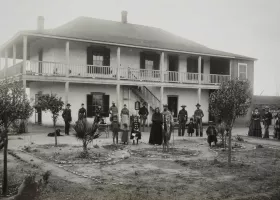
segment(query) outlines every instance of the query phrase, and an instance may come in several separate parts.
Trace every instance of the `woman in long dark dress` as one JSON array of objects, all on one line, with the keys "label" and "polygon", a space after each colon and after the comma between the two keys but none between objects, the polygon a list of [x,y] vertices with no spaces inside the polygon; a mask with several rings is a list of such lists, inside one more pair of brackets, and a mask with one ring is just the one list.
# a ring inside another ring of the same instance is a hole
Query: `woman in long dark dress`
[{"label": "woman in long dark dress", "polygon": [[150,133],[149,144],[153,144],[161,145],[162,143],[162,129],[163,117],[161,113],[160,112],[159,108],[157,108],[156,107],[155,112],[152,116],[152,127]]},{"label": "woman in long dark dress", "polygon": [[258,110],[258,108],[255,108],[255,110],[252,115],[251,120],[251,122],[249,130],[249,136],[260,137],[262,137],[261,119],[261,116]]}]

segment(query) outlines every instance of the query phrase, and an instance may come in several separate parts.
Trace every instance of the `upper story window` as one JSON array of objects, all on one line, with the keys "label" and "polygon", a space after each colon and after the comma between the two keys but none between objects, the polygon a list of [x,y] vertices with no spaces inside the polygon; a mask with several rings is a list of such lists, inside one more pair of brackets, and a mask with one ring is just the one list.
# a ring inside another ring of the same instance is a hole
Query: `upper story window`
[{"label": "upper story window", "polygon": [[243,80],[247,79],[247,64],[245,63],[238,63],[238,78],[239,80]]},{"label": "upper story window", "polygon": [[160,55],[154,52],[141,52],[140,55],[140,68],[142,69],[155,70],[159,70]]},{"label": "upper story window", "polygon": [[154,68],[154,61],[152,60],[145,60],[145,69],[153,70]]},{"label": "upper story window", "polygon": [[93,55],[93,65],[103,66],[101,65],[103,65],[104,57],[103,55]]},{"label": "upper story window", "polygon": [[[198,58],[196,57],[188,57],[187,60],[187,72],[190,73],[198,73]],[[204,71],[204,61],[202,58],[201,63],[201,73],[205,72]]]},{"label": "upper story window", "polygon": [[110,49],[105,47],[99,46],[89,46],[87,49],[87,64],[89,65],[106,66],[110,66]]}]

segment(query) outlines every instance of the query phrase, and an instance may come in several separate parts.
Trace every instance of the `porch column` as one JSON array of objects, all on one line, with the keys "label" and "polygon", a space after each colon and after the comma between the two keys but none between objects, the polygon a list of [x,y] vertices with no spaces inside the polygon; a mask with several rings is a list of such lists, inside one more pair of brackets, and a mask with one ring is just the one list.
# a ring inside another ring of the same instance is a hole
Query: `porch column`
[{"label": "porch column", "polygon": [[120,51],[121,51],[120,47],[117,47],[117,69],[116,74],[117,80],[120,80],[120,67],[121,63],[120,56]]},{"label": "porch column", "polygon": [[161,78],[161,82],[164,82],[164,52],[161,52],[160,61],[160,68]]},{"label": "porch column", "polygon": [[232,60],[230,60],[230,64],[229,69],[230,81],[232,78]]},{"label": "porch column", "polygon": [[70,45],[68,40],[66,43],[65,49],[66,61],[66,77],[69,77],[70,69],[70,65],[69,67],[70,61],[69,59],[70,55]]},{"label": "porch column", "polygon": [[198,102],[200,105],[201,101],[201,88],[198,88]]},{"label": "porch column", "polygon": [[160,88],[160,110],[164,109],[163,108],[163,98],[164,88],[162,85]]},{"label": "porch column", "polygon": [[8,51],[9,50],[5,49],[5,59],[4,72],[4,77],[7,78],[7,74],[8,64]]},{"label": "porch column", "polygon": [[201,75],[202,77],[201,70],[201,59],[202,59],[200,55],[198,58],[198,82],[200,86],[201,82]]},{"label": "porch column", "polygon": [[23,36],[23,65],[22,74],[26,74],[26,70],[27,60],[27,36]]},{"label": "porch column", "polygon": [[118,117],[120,114],[121,109],[120,100],[120,85],[121,84],[117,83],[116,90],[117,95],[116,100],[116,105],[118,109],[118,115],[119,113]]},{"label": "porch column", "polygon": [[16,46],[17,45],[13,44],[13,65],[17,64],[16,63]]},{"label": "porch column", "polygon": [[68,102],[68,98],[69,90],[69,81],[68,81],[66,82],[65,83],[65,106]]}]

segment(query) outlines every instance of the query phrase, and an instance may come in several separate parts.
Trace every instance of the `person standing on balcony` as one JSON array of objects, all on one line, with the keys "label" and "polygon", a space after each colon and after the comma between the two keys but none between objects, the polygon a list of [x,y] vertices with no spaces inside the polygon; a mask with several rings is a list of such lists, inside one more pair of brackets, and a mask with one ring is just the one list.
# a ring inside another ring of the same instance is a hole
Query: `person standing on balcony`
[{"label": "person standing on balcony", "polygon": [[198,102],[196,106],[197,108],[194,113],[194,118],[196,126],[196,136],[199,136],[199,133],[201,138],[203,136],[203,132],[202,119],[204,116],[204,114],[202,110],[200,108],[201,106]]},{"label": "person standing on balcony", "polygon": [[149,114],[148,109],[146,107],[146,102],[144,102],[142,107],[140,108],[138,113],[140,116],[140,124],[143,128],[143,132],[144,132],[145,124],[146,126],[147,117]]},{"label": "person standing on balcony", "polygon": [[84,105],[82,102],[81,107],[78,112],[78,119],[81,120],[86,119],[86,108],[85,110]]},{"label": "person standing on balcony", "polygon": [[65,122],[65,134],[68,135],[69,135],[70,123],[72,121],[71,112],[70,106],[72,106],[68,103],[66,106],[66,110],[65,108],[62,114],[62,116]]},{"label": "person standing on balcony", "polygon": [[265,132],[263,138],[269,138],[269,127],[271,124],[272,117],[272,113],[270,111],[269,113],[269,108],[267,105],[265,108],[265,112],[263,116],[264,119],[263,120]]},{"label": "person standing on balcony", "polygon": [[178,132],[178,136],[184,136],[185,132],[185,129],[188,118],[188,113],[185,109],[186,105],[182,105],[181,107],[183,108],[179,111],[178,115],[179,127]]},{"label": "person standing on balcony", "polygon": [[116,106],[114,101],[113,100],[112,105],[109,110],[111,115],[110,119],[111,123],[113,121],[113,117],[116,116],[117,116],[117,121],[118,119],[118,108]]},{"label": "person standing on balcony", "polygon": [[128,126],[129,122],[129,110],[127,108],[126,104],[124,104],[124,107],[121,111],[121,125],[123,129],[125,127],[122,125],[127,124]]}]

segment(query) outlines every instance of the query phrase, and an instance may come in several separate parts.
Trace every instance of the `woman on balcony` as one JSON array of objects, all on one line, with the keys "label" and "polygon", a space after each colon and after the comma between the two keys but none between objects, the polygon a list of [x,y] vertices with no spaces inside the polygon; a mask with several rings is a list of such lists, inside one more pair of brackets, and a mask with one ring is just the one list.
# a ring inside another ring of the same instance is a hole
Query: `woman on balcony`
[{"label": "woman on balcony", "polygon": [[163,117],[161,113],[160,112],[159,108],[156,108],[154,114],[152,116],[152,125],[150,133],[149,144],[156,145],[161,145],[162,143],[162,131]]}]

